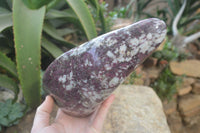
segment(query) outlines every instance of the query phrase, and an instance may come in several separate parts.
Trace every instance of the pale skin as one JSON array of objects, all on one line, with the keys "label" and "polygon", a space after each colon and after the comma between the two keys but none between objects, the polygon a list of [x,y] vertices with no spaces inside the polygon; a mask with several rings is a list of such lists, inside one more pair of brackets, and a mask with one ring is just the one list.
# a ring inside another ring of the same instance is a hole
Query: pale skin
[{"label": "pale skin", "polygon": [[112,95],[108,97],[94,113],[87,117],[81,118],[70,116],[65,113],[60,109],[58,109],[57,115],[53,123],[50,124],[50,115],[53,109],[54,103],[54,102],[51,96],[47,96],[45,100],[37,109],[35,116],[31,133],[101,133],[102,127],[103,127],[103,123],[106,117],[108,110],[112,103],[114,99],[114,95]]}]

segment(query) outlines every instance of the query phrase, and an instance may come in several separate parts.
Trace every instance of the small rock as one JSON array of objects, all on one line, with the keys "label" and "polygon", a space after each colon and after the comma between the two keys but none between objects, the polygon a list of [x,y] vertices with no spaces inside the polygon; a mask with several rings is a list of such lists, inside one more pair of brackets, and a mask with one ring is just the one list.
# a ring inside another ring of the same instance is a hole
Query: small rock
[{"label": "small rock", "polygon": [[[199,124],[200,122],[200,115],[196,116],[188,117],[183,117],[183,121],[185,125],[190,126],[197,124]],[[196,131],[195,133],[197,133]],[[187,131],[187,133],[188,133],[188,132]],[[189,131],[189,133],[190,133],[190,132]]]},{"label": "small rock", "polygon": [[178,88],[178,95],[181,96],[188,94],[192,89],[192,86],[190,84],[189,86]]},{"label": "small rock", "polygon": [[5,101],[9,99],[14,99],[15,95],[12,91],[4,90],[5,91],[0,91],[0,102],[3,101]]},{"label": "small rock", "polygon": [[200,113],[200,95],[193,94],[190,94],[180,97],[179,104],[179,110],[180,110],[182,115],[187,117],[196,116],[194,115],[199,115]]},{"label": "small rock", "polygon": [[169,115],[175,112],[176,112],[177,108],[177,104],[176,100],[173,100],[169,102],[163,102],[164,111],[166,115]]},{"label": "small rock", "polygon": [[168,115],[167,119],[171,132],[172,133],[183,133],[183,127],[182,120],[180,115],[177,111],[173,113],[169,115]]},{"label": "small rock", "polygon": [[166,60],[162,60],[160,61],[159,62],[159,66],[163,66],[164,67],[170,63]]},{"label": "small rock", "polygon": [[194,78],[184,77],[181,85],[183,88],[183,86],[187,86],[192,85],[195,81],[195,79]]},{"label": "small rock", "polygon": [[141,86],[126,85],[122,85],[114,92],[116,97],[114,101],[114,102],[109,110],[103,129],[103,133],[169,133],[170,131],[166,121],[166,118],[164,114],[162,104],[160,100],[153,90],[152,88]]},{"label": "small rock", "polygon": [[200,129],[200,121],[197,123],[193,124],[190,126],[186,126],[185,130],[186,132],[187,133],[199,133]]},{"label": "small rock", "polygon": [[188,94],[192,89],[192,86],[191,86],[195,81],[195,79],[193,78],[185,77],[184,76],[183,81],[179,87],[178,88],[178,95],[181,96]]},{"label": "small rock", "polygon": [[180,62],[175,62],[177,61],[170,62],[170,68],[174,74],[181,75],[185,74],[185,75],[193,77],[198,77],[199,79],[200,75],[200,71],[199,67],[200,65],[200,61],[198,60],[187,60]]},{"label": "small rock", "polygon": [[148,73],[147,74],[148,78],[153,79],[157,79],[158,78],[160,73],[162,70],[162,68],[156,67],[152,67],[144,70]]},{"label": "small rock", "polygon": [[146,59],[143,64],[145,68],[146,67],[148,68],[151,67],[156,66],[158,59],[151,57],[150,57]]},{"label": "small rock", "polygon": [[193,84],[193,87],[192,92],[196,94],[200,94],[200,82],[197,82]]}]

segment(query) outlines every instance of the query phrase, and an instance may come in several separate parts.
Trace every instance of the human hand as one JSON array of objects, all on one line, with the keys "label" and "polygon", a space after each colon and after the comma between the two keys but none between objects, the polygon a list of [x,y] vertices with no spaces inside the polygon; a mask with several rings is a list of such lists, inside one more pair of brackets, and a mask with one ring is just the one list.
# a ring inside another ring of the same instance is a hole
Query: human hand
[{"label": "human hand", "polygon": [[84,118],[79,118],[67,115],[60,109],[58,109],[57,115],[55,119],[54,123],[50,124],[50,115],[53,109],[54,102],[51,96],[47,96],[45,100],[37,109],[32,128],[31,133],[100,133],[103,126],[103,123],[106,117],[108,110],[112,103],[114,99],[114,95],[112,95],[108,97],[108,99],[103,102],[99,108],[99,109],[89,116]]}]

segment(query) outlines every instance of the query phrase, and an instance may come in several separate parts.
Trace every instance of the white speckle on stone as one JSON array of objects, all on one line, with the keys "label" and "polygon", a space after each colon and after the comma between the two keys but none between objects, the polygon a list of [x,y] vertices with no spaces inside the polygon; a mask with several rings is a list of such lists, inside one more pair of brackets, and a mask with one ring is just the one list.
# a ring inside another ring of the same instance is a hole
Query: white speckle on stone
[{"label": "white speckle on stone", "polygon": [[105,64],[105,66],[104,66],[106,70],[111,70],[112,68],[110,64]]},{"label": "white speckle on stone", "polygon": [[84,83],[88,83],[87,82],[86,78],[85,80],[83,80]]},{"label": "white speckle on stone", "polygon": [[53,73],[53,72],[51,69],[50,74],[51,77]]},{"label": "white speckle on stone", "polygon": [[70,81],[73,77],[73,72],[71,71],[70,74],[69,79]]},{"label": "white speckle on stone", "polygon": [[127,62],[131,61],[131,59],[133,58],[129,57],[125,59]]},{"label": "white speckle on stone", "polygon": [[92,79],[96,77],[93,75],[90,76]]},{"label": "white speckle on stone", "polygon": [[145,53],[151,51],[149,50],[152,46],[147,44],[149,43],[146,41],[144,43],[139,46],[140,50],[140,52],[144,54]]},{"label": "white speckle on stone", "polygon": [[70,84],[66,85],[65,88],[67,91],[72,90],[70,89],[74,88],[75,83],[72,81],[70,81]]},{"label": "white speckle on stone", "polygon": [[66,75],[63,75],[59,77],[58,81],[62,83],[65,83],[66,81]]},{"label": "white speckle on stone", "polygon": [[125,45],[120,46],[120,51],[121,53],[119,54],[124,54],[126,52],[127,48],[128,47],[124,44]]},{"label": "white speckle on stone", "polygon": [[82,90],[87,91],[89,90],[86,88],[82,88]]},{"label": "white speckle on stone", "polygon": [[116,57],[111,51],[108,51],[106,54],[107,56],[113,59],[117,58]]},{"label": "white speckle on stone", "polygon": [[91,66],[92,66],[92,63],[90,61],[88,65]]},{"label": "white speckle on stone", "polygon": [[92,66],[92,63],[87,59],[86,58],[85,65],[86,66]]},{"label": "white speckle on stone", "polygon": [[94,86],[90,86],[90,89],[93,90],[94,90]]},{"label": "white speckle on stone", "polygon": [[84,91],[83,94],[84,96],[88,97],[88,93]]},{"label": "white speckle on stone", "polygon": [[119,49],[117,47],[114,52],[116,55],[119,51]]},{"label": "white speckle on stone", "polygon": [[138,52],[139,49],[137,48],[133,48],[135,49],[131,50],[131,57],[135,56]]},{"label": "white speckle on stone", "polygon": [[107,78],[104,78],[101,82],[101,86],[104,88],[109,88]]},{"label": "white speckle on stone", "polygon": [[144,39],[145,38],[145,34],[142,34],[139,38],[139,40]]},{"label": "white speckle on stone", "polygon": [[118,77],[114,77],[114,78],[110,80],[109,85],[111,87],[112,87],[118,84],[119,82],[119,78]]},{"label": "white speckle on stone", "polygon": [[85,61],[85,66],[88,66],[89,62],[87,58]]},{"label": "white speckle on stone", "polygon": [[111,39],[111,37],[108,38],[104,41],[107,43],[104,43],[108,45],[106,46],[110,46],[109,47],[115,44],[116,42],[117,44],[117,40],[115,39]]},{"label": "white speckle on stone", "polygon": [[152,39],[152,34],[150,33],[147,34],[147,39],[150,39],[148,40]]},{"label": "white speckle on stone", "polygon": [[67,91],[71,90],[73,86],[70,84],[65,87],[65,88]]},{"label": "white speckle on stone", "polygon": [[63,86],[64,89],[66,87],[64,83]]},{"label": "white speckle on stone", "polygon": [[156,43],[160,43],[164,40],[165,36],[165,32],[162,33],[162,34],[158,36],[157,34],[156,38],[154,42]]},{"label": "white speckle on stone", "polygon": [[133,45],[137,46],[139,44],[139,40],[136,38],[134,38],[130,40],[130,43]]},{"label": "white speckle on stone", "polygon": [[125,70],[126,70],[130,67],[127,65],[125,66],[120,66],[120,69]]},{"label": "white speckle on stone", "polygon": [[93,97],[90,97],[94,100],[92,101],[96,101],[96,99],[101,99],[103,97],[101,96],[97,93],[94,91],[93,92]]},{"label": "white speckle on stone", "polygon": [[82,101],[82,105],[85,107],[89,107],[89,105],[87,101],[83,102]]},{"label": "white speckle on stone", "polygon": [[118,62],[124,62],[125,59],[121,53],[120,56],[117,58]]},{"label": "white speckle on stone", "polygon": [[153,36],[153,40],[155,40],[160,37],[160,34],[154,33]]}]

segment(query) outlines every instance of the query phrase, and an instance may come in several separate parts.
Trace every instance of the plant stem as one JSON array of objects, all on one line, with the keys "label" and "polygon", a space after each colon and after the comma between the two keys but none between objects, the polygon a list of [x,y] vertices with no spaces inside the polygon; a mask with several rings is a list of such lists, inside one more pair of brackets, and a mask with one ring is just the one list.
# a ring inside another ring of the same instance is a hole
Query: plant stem
[{"label": "plant stem", "polygon": [[187,44],[199,38],[200,36],[200,32],[196,32],[198,33],[193,34],[188,37],[187,36],[184,40],[184,42]]},{"label": "plant stem", "polygon": [[184,2],[181,8],[175,18],[173,22],[172,28],[173,32],[173,36],[176,36],[178,33],[177,25],[181,17],[186,5],[187,1],[188,0],[184,0]]}]

